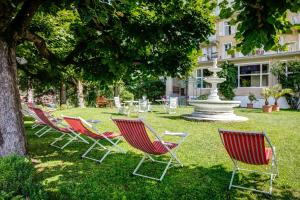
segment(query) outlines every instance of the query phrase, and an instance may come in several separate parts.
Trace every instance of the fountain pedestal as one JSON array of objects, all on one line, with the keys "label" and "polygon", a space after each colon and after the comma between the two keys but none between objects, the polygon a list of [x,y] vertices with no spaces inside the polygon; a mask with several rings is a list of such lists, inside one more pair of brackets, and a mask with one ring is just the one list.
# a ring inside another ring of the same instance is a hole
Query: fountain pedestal
[{"label": "fountain pedestal", "polygon": [[234,121],[244,121],[248,120],[246,117],[238,116],[234,114],[234,112],[233,108],[239,106],[241,102],[239,101],[224,101],[218,100],[220,101],[200,100],[192,100],[188,103],[194,106],[194,112],[189,115],[184,116],[186,119],[202,121],[229,121],[227,122]]},{"label": "fountain pedestal", "polygon": [[211,83],[212,86],[207,100],[190,100],[189,103],[190,105],[194,106],[194,112],[189,115],[184,116],[185,118],[190,120],[207,121],[244,121],[248,120],[248,118],[235,115],[233,108],[239,106],[241,102],[239,101],[223,101],[219,99],[217,84],[224,82],[227,79],[223,78],[219,78],[216,73],[223,69],[217,67],[217,61],[215,58],[213,65],[213,67],[208,69],[209,71],[213,72],[213,75],[204,79],[207,83]]}]

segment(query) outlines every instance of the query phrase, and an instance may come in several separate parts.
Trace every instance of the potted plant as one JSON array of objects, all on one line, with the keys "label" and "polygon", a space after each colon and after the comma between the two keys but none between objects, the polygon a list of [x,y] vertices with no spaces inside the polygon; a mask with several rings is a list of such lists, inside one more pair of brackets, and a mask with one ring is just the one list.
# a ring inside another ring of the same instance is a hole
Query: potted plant
[{"label": "potted plant", "polygon": [[273,107],[272,105],[272,110],[275,111],[279,111],[280,109],[280,108],[278,104],[278,99],[283,96],[289,94],[289,95],[293,95],[293,90],[291,89],[285,88],[287,89],[282,89],[281,85],[279,84],[278,84],[272,87],[272,96],[274,97],[275,101]]},{"label": "potted plant", "polygon": [[272,112],[272,107],[273,106],[269,105],[269,100],[268,102],[269,97],[273,96],[272,95],[272,92],[270,88],[266,87],[267,88],[263,88],[262,93],[261,93],[264,98],[265,102],[265,105],[262,107],[263,111],[263,112],[267,112],[268,113]]},{"label": "potted plant", "polygon": [[255,95],[256,94],[254,94],[250,92],[248,98],[250,102],[251,103],[247,103],[247,108],[253,109],[253,101],[257,101],[257,99]]}]

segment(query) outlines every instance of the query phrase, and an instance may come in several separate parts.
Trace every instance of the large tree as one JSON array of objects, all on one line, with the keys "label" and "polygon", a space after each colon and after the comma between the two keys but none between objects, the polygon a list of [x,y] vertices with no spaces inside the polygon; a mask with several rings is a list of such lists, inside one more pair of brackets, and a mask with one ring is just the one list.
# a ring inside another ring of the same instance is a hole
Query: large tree
[{"label": "large tree", "polygon": [[[10,0],[6,1],[0,0],[0,7],[0,112],[0,157],[11,153],[26,154],[26,140],[20,106],[19,93],[17,85],[17,75],[16,50],[17,46],[27,41],[33,44],[41,56],[49,61],[50,70],[56,68],[67,71],[70,67],[79,72],[83,71],[85,78],[93,80],[106,81],[119,80],[121,77],[136,71],[151,73],[175,75],[179,73],[185,73],[190,70],[190,61],[189,56],[195,49],[199,48],[198,44],[206,39],[213,31],[210,4],[202,1],[185,1],[181,0],[167,1],[115,1],[111,4],[99,1],[92,1],[88,0],[74,1]],[[48,35],[39,29],[42,23],[38,26],[33,26],[38,24],[34,19],[34,14],[51,14],[56,15],[57,11],[65,8],[77,12],[80,18],[80,23],[74,22],[74,34],[75,42],[72,49],[62,56],[57,54],[53,45],[48,39]],[[28,63],[23,70],[30,71]]]}]

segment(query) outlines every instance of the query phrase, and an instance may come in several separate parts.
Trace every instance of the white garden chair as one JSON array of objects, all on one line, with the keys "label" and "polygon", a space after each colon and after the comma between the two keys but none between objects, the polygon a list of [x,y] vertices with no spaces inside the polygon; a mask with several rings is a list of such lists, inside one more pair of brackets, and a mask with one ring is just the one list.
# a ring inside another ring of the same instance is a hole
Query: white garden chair
[{"label": "white garden chair", "polygon": [[167,113],[171,114],[175,114],[176,112],[176,110],[178,106],[178,97],[170,97],[169,99],[169,103],[168,101],[165,106],[166,106],[166,109]]},{"label": "white garden chair", "polygon": [[130,114],[130,110],[129,106],[126,106],[123,102],[122,104],[119,97],[114,97],[114,101],[115,105],[118,110],[118,113],[121,114],[129,115]]},{"label": "white garden chair", "polygon": [[151,104],[148,99],[140,99],[139,101],[138,108],[138,112],[150,112],[151,110]]}]

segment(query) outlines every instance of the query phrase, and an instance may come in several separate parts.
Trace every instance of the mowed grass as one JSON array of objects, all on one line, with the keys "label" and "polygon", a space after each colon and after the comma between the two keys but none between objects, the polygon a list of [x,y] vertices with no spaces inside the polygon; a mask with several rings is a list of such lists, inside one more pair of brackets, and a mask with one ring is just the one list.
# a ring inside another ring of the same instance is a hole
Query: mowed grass
[{"label": "mowed grass", "polygon": [[[39,139],[33,134],[35,130],[31,130],[32,120],[25,121],[30,156],[37,160],[38,178],[42,181],[50,195],[51,199],[184,199],[259,199],[270,198],[269,196],[248,191],[233,189],[229,191],[228,187],[232,170],[232,164],[220,140],[218,128],[238,130],[266,131],[272,143],[276,148],[280,176],[274,180],[272,199],[300,199],[300,112],[294,111],[283,111],[267,114],[259,110],[237,109],[236,114],[248,117],[250,121],[235,123],[207,122],[197,122],[184,120],[181,115],[192,112],[192,107],[182,107],[178,109],[176,114],[171,115],[164,113],[162,107],[154,106],[154,112],[140,115],[157,131],[161,133],[166,130],[180,132],[186,132],[190,134],[178,153],[178,158],[184,163],[184,167],[171,168],[162,182],[155,181],[132,175],[134,169],[142,157],[142,153],[132,148],[124,141],[119,145],[127,150],[127,154],[115,153],[110,155],[100,164],[90,160],[80,158],[80,155],[90,146],[79,142],[74,142],[63,150],[59,150],[49,145],[60,133],[49,133]],[[118,118],[124,118],[125,116],[116,115],[116,109],[106,108],[90,108],[80,109],[76,108],[55,112],[55,115],[81,116],[85,119],[97,119],[102,121],[96,126],[102,131],[118,131],[116,126],[109,117]],[[267,189],[269,177],[247,174],[240,174],[235,178],[235,182],[260,189]],[[141,171],[152,175],[159,175],[162,165],[147,163]],[[94,156],[100,156],[104,153],[100,151],[94,151]],[[130,117],[139,117],[136,113]],[[265,166],[259,169],[265,170]]]}]

